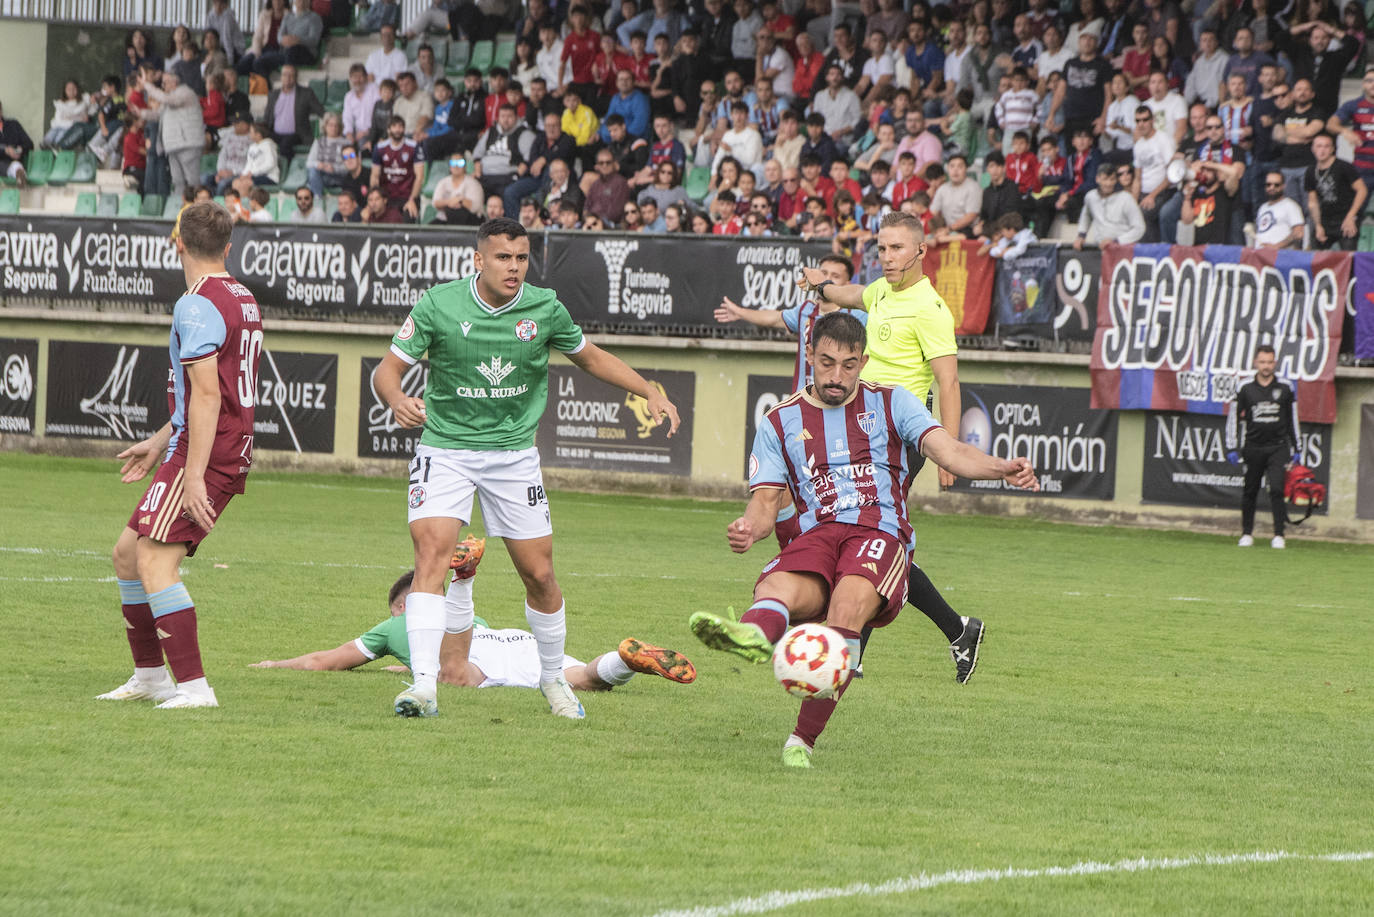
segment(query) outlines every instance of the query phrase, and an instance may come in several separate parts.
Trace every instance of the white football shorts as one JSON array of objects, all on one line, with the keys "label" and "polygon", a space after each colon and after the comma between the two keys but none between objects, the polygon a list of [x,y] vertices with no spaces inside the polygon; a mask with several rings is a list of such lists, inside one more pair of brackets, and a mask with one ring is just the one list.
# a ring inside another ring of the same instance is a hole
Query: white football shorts
[{"label": "white football shorts", "polygon": [[[530,632],[517,629],[490,629],[474,626],[473,630],[469,659],[486,677],[479,687],[511,687],[538,688],[541,674],[536,640]],[[582,664],[579,660],[565,654],[563,669]]]},{"label": "white football shorts", "polygon": [[420,444],[410,464],[407,497],[409,522],[427,518],[453,518],[471,523],[474,494],[480,499],[486,533],[491,536],[515,539],[531,539],[552,535],[548,500],[543,485],[539,454],[535,447],[517,451],[483,451],[444,449]]}]

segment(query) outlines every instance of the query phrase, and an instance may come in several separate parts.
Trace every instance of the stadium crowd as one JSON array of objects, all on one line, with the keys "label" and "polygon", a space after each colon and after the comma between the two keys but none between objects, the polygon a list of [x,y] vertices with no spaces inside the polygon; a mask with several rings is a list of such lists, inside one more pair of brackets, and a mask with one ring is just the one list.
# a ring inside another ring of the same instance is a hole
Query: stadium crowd
[{"label": "stadium crowd", "polygon": [[[667,0],[570,3],[436,0],[403,25],[398,4],[270,0],[247,32],[217,0],[200,35],[178,26],[163,50],[143,28],[129,33],[125,58],[94,94],[69,80],[41,143],[58,149],[89,148],[108,167],[122,167],[129,188],[193,199],[199,187],[222,197],[238,219],[271,219],[264,199],[279,187],[297,194],[292,219],[334,221],[475,223],[502,213],[534,228],[802,236],[852,254],[892,208],[917,215],[934,241],[979,237],[995,256],[1048,236],[1084,243],[1155,241],[1353,249],[1374,172],[1374,69],[1366,71],[1363,7],[1314,0],[1076,0],[1054,9],[1047,0],[979,0],[932,4],[922,0]],[[328,27],[378,34],[380,46],[350,66],[342,105],[301,83],[299,69],[321,64]],[[0,169],[21,182],[29,138],[14,121],[0,121]],[[510,60],[484,68],[443,52],[514,33]],[[1340,101],[1342,79],[1363,74],[1363,93]],[[300,187],[291,186],[285,166],[300,155],[307,161]],[[1352,160],[1337,157],[1337,137],[1348,139]],[[255,122],[250,94],[267,95]]]}]

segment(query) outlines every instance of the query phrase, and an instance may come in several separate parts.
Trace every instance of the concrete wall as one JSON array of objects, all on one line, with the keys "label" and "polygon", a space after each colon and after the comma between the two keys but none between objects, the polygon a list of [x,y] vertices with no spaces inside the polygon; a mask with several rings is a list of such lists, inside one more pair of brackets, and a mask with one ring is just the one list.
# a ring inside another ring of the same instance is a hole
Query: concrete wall
[{"label": "concrete wall", "polygon": [[[752,408],[745,394],[748,375],[790,376],[793,350],[791,344],[687,339],[592,337],[640,370],[687,370],[696,373],[691,477],[673,478],[659,475],[549,470],[549,484],[586,489],[678,493],[744,499],[745,420]],[[1139,524],[1230,532],[1239,529],[1238,511],[1142,504],[1141,487],[1147,413],[1120,411],[1113,500],[1041,498],[939,492],[933,472],[919,474],[911,497],[925,511],[1023,515],[1077,522]],[[328,469],[399,476],[397,461],[357,459],[360,359],[384,354],[391,329],[303,322],[267,322],[270,347],[275,350],[339,354],[334,456],[260,452],[263,466]],[[1337,374],[1340,414],[1332,430],[1330,512],[1303,525],[1301,534],[1374,542],[1374,521],[1355,519],[1360,404],[1374,403],[1374,369],[1341,369]],[[44,310],[4,309],[0,311],[0,337],[36,338],[40,341],[38,379],[47,379],[46,342],[51,338],[165,345],[167,317],[125,314],[64,313],[61,318]],[[961,381],[1086,389],[1090,380],[1086,356],[965,351],[960,358]],[[0,439],[5,448],[32,449],[65,454],[96,454],[91,441],[9,436]],[[44,384],[37,386],[39,430],[46,412]],[[1259,529],[1267,531],[1265,512]],[[97,454],[110,453],[102,444]]]},{"label": "concrete wall", "polygon": [[19,120],[37,146],[46,130],[52,110],[49,98],[44,92],[47,61],[48,25],[42,22],[2,20],[0,24],[0,48],[4,49],[0,56],[0,103],[3,103],[5,116]]}]

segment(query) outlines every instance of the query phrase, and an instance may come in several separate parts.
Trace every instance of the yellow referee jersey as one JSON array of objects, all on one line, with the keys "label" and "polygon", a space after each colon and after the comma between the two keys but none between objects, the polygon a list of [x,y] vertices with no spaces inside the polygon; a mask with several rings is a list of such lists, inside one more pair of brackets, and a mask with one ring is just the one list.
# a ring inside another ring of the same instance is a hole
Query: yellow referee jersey
[{"label": "yellow referee jersey", "polygon": [[952,312],[934,289],[928,276],[923,278],[903,291],[894,291],[886,278],[879,278],[864,289],[863,302],[869,316],[867,327],[867,353],[870,359],[860,375],[864,381],[904,387],[925,404],[934,376],[930,361],[939,357],[958,354]]}]

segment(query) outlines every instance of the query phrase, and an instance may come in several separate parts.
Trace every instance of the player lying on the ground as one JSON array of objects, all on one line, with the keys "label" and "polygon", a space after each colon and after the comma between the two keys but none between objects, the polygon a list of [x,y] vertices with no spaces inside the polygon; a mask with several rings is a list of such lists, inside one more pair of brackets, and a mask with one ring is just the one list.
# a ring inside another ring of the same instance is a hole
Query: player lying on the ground
[{"label": "player lying on the ground", "polygon": [[[905,443],[957,475],[973,479],[1003,479],[1015,487],[1039,489],[1033,468],[1027,458],[1001,459],[984,453],[951,437],[908,390],[859,381],[866,340],[864,325],[845,313],[833,313],[816,321],[812,346],[813,384],[773,407],[760,425],[750,457],[751,498],[744,515],[730,524],[726,533],[732,550],[741,553],[772,533],[779,505],[790,497],[800,510],[801,533],[764,567],[754,591],[754,603],[738,622],[708,612],[691,615],[690,627],[705,644],[759,663],[770,658],[774,646],[792,624],[824,620],[850,644],[850,676],[858,659],[861,628],[890,624],[905,602],[909,554],[914,539],[901,486],[909,471]],[[783,760],[788,766],[809,767],[811,751],[844,689],[832,700],[804,700],[794,732],[784,747]]]},{"label": "player lying on the ground", "polygon": [[[540,668],[536,637],[528,631],[513,629],[491,629],[483,619],[474,616],[470,649],[465,659],[451,640],[446,640],[441,652],[439,682],[466,687],[510,687],[539,688]],[[404,616],[406,596],[411,592],[413,571],[407,572],[392,585],[387,599],[391,616],[356,639],[329,650],[316,651],[288,659],[258,662],[251,667],[328,671],[350,670],[390,654],[409,669],[410,655]],[[606,690],[627,683],[636,673],[653,674],[678,683],[691,683],[697,677],[693,664],[683,655],[630,637],[620,642],[618,650],[601,654],[587,664],[565,655],[563,665],[564,676],[573,689]]]}]

